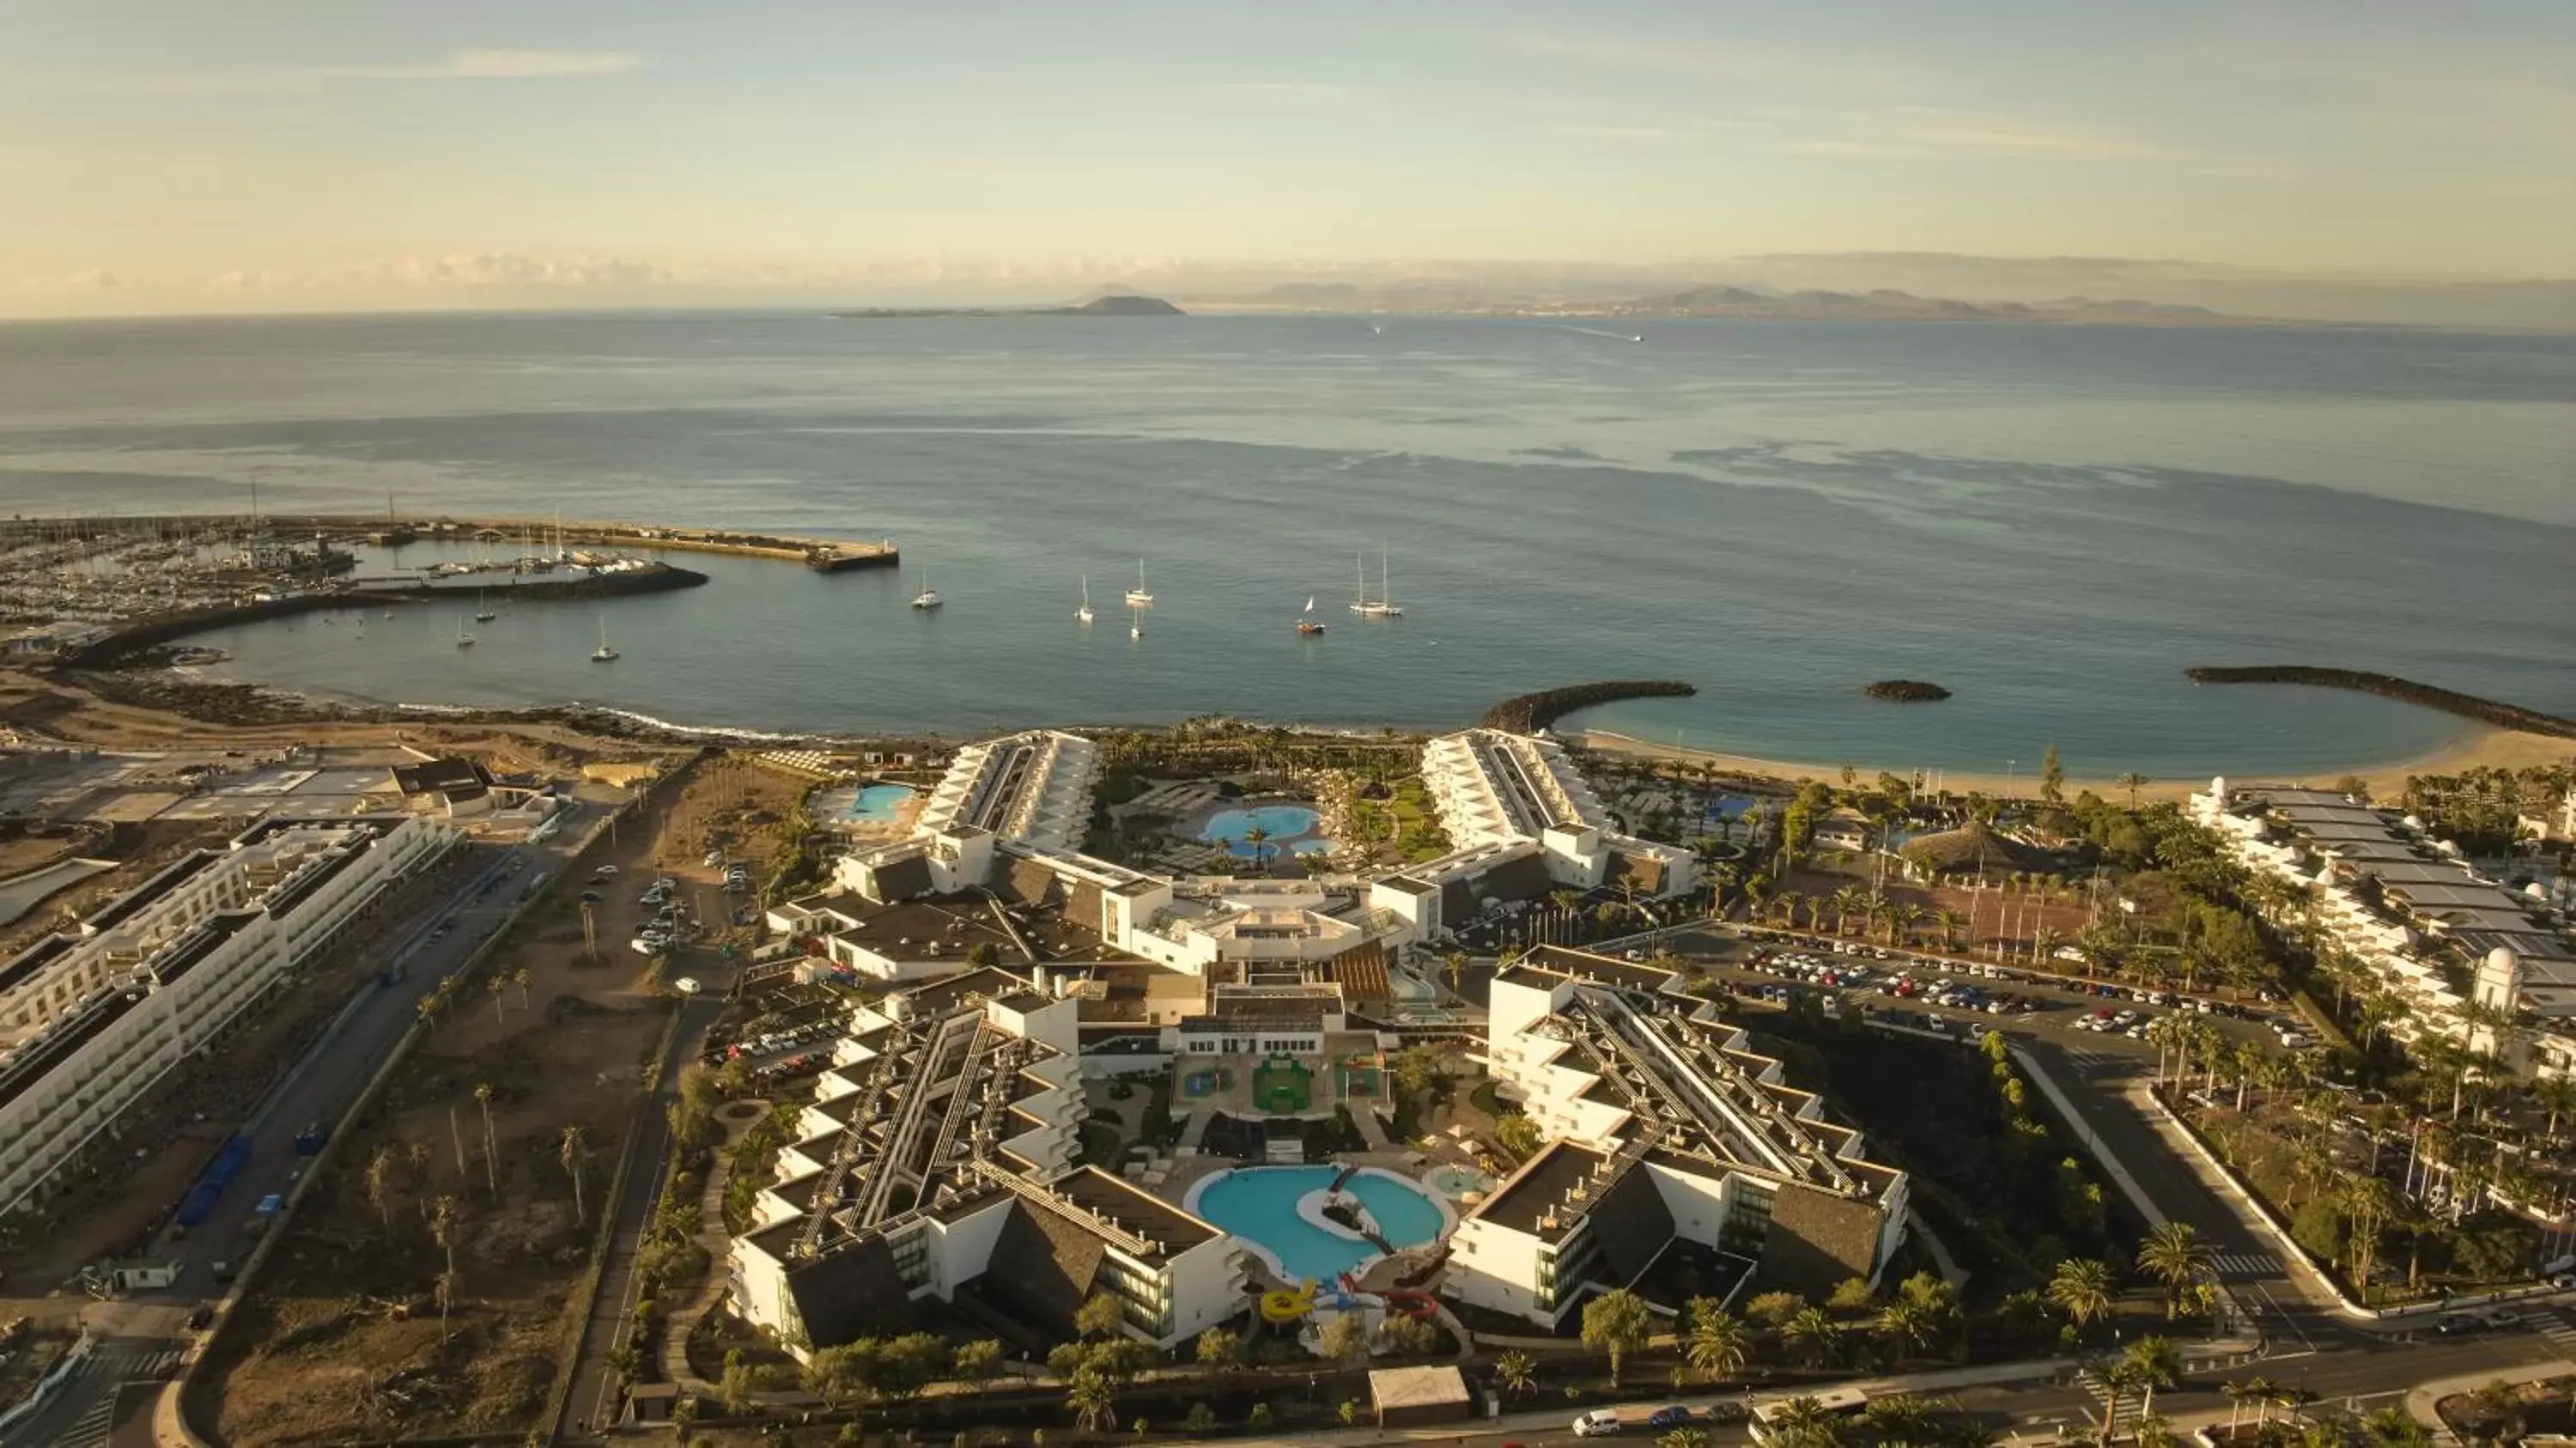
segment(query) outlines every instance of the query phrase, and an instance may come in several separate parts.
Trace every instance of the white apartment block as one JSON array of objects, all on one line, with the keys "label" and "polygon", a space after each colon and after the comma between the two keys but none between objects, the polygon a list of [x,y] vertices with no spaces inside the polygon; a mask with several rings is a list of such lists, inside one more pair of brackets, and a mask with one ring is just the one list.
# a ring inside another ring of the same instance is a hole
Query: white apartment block
[{"label": "white apartment block", "polygon": [[284,979],[390,885],[442,854],[456,838],[452,828],[429,818],[392,816],[262,822],[232,839],[226,849],[192,852],[86,919],[74,933],[47,937],[0,969],[0,1212],[22,1205],[168,1072]]},{"label": "white apartment block", "polygon": [[1560,745],[1549,739],[1478,728],[1435,738],[1422,751],[1423,776],[1455,849],[1449,857],[1396,872],[1374,884],[1371,903],[1401,918],[1416,938],[1433,938],[1451,931],[1493,900],[1527,898],[1557,889],[1624,888],[1649,899],[1685,894],[1697,884],[1696,858],[1684,849],[1624,835]]},{"label": "white apartment block", "polygon": [[1521,1103],[1550,1142],[1469,1213],[1455,1235],[1445,1291],[1460,1300],[1553,1328],[1592,1294],[1647,1278],[1677,1241],[1752,1260],[1764,1282],[1818,1295],[1848,1276],[1875,1279],[1900,1242],[1908,1210],[1905,1174],[1866,1159],[1859,1131],[1826,1119],[1818,1096],[1785,1085],[1778,1061],[1747,1051],[1744,1032],[1721,1021],[1713,1007],[1679,992],[1672,973],[1581,952],[1544,947],[1499,974],[1490,995],[1488,1064],[1503,1093]]},{"label": "white apartment block", "polygon": [[971,1295],[987,1312],[1069,1338],[1075,1309],[1101,1292],[1121,1301],[1131,1335],[1169,1348],[1236,1314],[1249,1290],[1247,1258],[1219,1229],[1107,1173],[1074,1164],[1085,1103],[1078,1075],[1075,999],[1052,996],[1029,978],[983,968],[892,994],[875,1006],[856,1009],[802,1118],[803,1137],[780,1154],[775,1179],[757,1198],[754,1228],[734,1241],[732,1299],[746,1320],[773,1327],[798,1353],[903,1328],[913,1301]]},{"label": "white apartment block", "polygon": [[[2475,871],[2449,842],[2433,838],[2417,823],[2328,791],[2262,784],[2232,787],[2223,776],[2189,800],[2193,818],[2221,834],[2234,858],[2249,869],[2279,877],[2307,893],[2320,929],[2369,967],[2411,1010],[2390,1029],[2408,1041],[2429,1033],[2460,1041],[2475,1034],[2459,1013],[2471,999],[2502,1005],[2544,1023],[2538,1042],[2514,1041],[2508,1054],[2518,1057],[2536,1043],[2543,1069],[2563,1070],[2576,1063],[2576,1038],[2564,1034],[2576,1021],[2576,953],[2563,920],[2546,900],[2514,892]],[[2474,974],[2468,994],[2451,990],[2440,962],[2445,953],[2468,963]]]}]

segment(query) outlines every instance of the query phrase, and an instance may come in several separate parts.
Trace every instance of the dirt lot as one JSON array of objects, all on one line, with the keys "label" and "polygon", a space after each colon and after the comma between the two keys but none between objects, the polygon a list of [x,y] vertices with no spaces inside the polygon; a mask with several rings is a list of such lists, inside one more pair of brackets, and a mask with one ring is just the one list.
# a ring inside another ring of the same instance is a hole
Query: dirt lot
[{"label": "dirt lot", "polygon": [[[1977,950],[1990,953],[1999,942],[2026,956],[2035,931],[2043,924],[2054,930],[2061,941],[2071,940],[2090,918],[2083,897],[2060,892],[2046,899],[2025,891],[1992,889],[1977,891],[1950,885],[1929,886],[1890,877],[1882,891],[1891,903],[1910,902],[1926,912],[1913,929],[1914,942],[1931,949],[1941,945],[1941,931],[1935,920],[1938,911],[1956,911],[1965,923],[1951,943],[1965,950],[1973,937]],[[1811,898],[1830,897],[1837,889],[1854,885],[1867,892],[1872,882],[1863,875],[1805,869],[1793,872],[1784,888]],[[1849,929],[1855,937],[1861,928],[1856,916]],[[1832,928],[1832,912],[1828,908],[1825,928]]]},{"label": "dirt lot", "polygon": [[[504,991],[473,984],[396,1079],[375,1119],[356,1130],[293,1223],[291,1236],[225,1342],[214,1376],[219,1430],[237,1448],[336,1440],[401,1431],[411,1435],[518,1428],[541,1409],[566,1335],[595,1216],[640,1097],[642,1068],[659,1042],[670,1006],[649,992],[644,959],[624,947],[656,855],[686,862],[698,894],[721,901],[695,836],[741,782],[710,766],[661,817],[626,825],[609,860],[620,867],[594,908],[603,955],[584,961],[577,879],[567,881],[494,953]],[[574,1179],[561,1158],[566,1127],[582,1128],[585,1223],[576,1219]],[[388,1187],[369,1198],[369,1166],[383,1153]],[[451,1303],[443,1326],[436,1287],[452,1259]],[[439,1202],[451,1203],[450,1248],[439,1242]],[[488,1128],[476,1087],[490,1086]]]}]

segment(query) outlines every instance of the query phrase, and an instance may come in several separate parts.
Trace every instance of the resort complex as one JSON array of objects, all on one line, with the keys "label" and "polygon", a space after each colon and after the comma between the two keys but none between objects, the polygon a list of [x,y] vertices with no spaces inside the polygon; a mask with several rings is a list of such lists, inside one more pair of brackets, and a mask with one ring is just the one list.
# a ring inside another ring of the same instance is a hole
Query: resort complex
[{"label": "resort complex", "polygon": [[[1905,1177],[1867,1158],[1860,1140],[1669,970],[1567,948],[1534,949],[1493,980],[1483,1055],[1497,1087],[1549,1140],[1515,1169],[1444,1168],[1390,1136],[1390,1052],[1411,1030],[1458,1035],[1403,985],[1455,929],[1505,916],[1561,891],[1657,900],[1698,888],[1692,853],[1626,835],[1554,741],[1481,728],[1429,741],[1421,773],[1451,850],[1378,870],[1180,876],[1135,869],[1081,852],[1100,768],[1097,744],[1069,733],[1027,732],[963,748],[924,798],[908,834],[852,848],[830,867],[835,890],[772,905],[767,924],[804,950],[798,970],[891,987],[837,1020],[825,1070],[735,1252],[735,1304],[802,1351],[902,1329],[908,1301],[930,1296],[992,1318],[1064,1330],[1086,1297],[1109,1292],[1133,1335],[1167,1347],[1262,1302],[1289,1320],[1428,1311],[1433,1297],[1551,1329],[1598,1292],[1651,1283],[1657,1265],[1693,1255],[1715,1278],[1816,1290],[1880,1273],[1907,1226]],[[1140,1147],[1120,1172],[1077,1161],[1095,1093],[1108,1086],[1171,1099],[1178,1142]],[[1355,1136],[1317,1155],[1336,1120]]]}]

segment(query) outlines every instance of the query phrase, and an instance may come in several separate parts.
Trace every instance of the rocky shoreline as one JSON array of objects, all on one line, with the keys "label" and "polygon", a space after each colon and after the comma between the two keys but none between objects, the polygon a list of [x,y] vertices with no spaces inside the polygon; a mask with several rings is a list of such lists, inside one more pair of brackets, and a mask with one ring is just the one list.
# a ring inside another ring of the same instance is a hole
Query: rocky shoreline
[{"label": "rocky shoreline", "polygon": [[1874,682],[1864,686],[1863,692],[1872,698],[1896,702],[1937,702],[1952,697],[1951,691],[1940,685],[1921,680],[1893,679]]}]

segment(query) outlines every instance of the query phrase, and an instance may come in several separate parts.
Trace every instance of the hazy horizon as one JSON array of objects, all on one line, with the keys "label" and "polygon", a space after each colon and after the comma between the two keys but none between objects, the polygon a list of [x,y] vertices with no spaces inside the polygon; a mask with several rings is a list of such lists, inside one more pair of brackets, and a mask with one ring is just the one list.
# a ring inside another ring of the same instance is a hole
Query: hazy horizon
[{"label": "hazy horizon", "polygon": [[[2576,10],[2524,0],[2446,9],[2199,3],[2100,11],[1995,0],[1960,7],[1610,4],[1575,13],[1532,3],[1213,10],[1152,4],[832,7],[801,0],[647,14],[603,0],[382,11],[293,0],[176,8],[150,0],[33,0],[0,25],[0,316],[481,308],[694,307],[1052,299],[1103,284],[1254,287],[1281,280],[1469,275],[1494,285],[1755,283],[1787,287],[1827,270],[1856,285],[2025,301],[2089,291],[2292,316],[2435,320],[2393,293],[2576,278]],[[2069,273],[2165,291],[2055,287]]]}]

